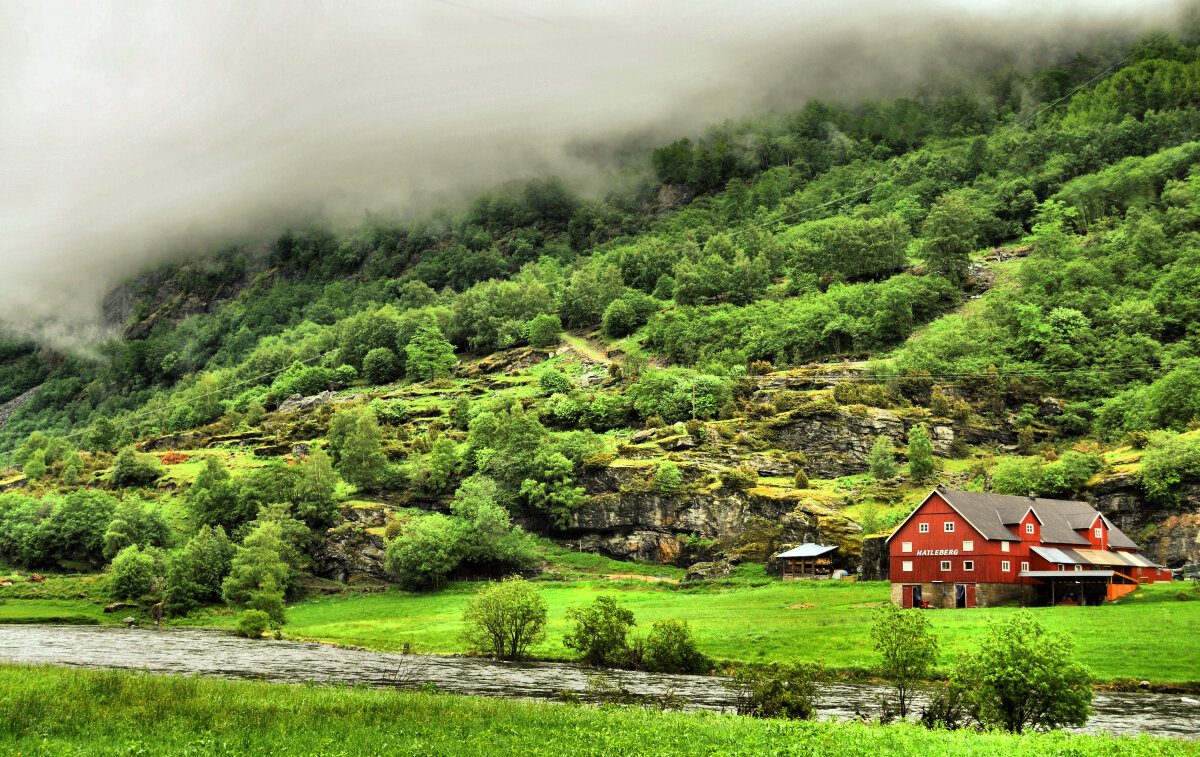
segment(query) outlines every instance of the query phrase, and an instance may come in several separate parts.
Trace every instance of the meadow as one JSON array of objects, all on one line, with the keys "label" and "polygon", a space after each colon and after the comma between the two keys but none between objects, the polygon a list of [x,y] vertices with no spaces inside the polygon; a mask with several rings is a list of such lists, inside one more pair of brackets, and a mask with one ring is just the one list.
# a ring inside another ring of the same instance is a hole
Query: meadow
[{"label": "meadow", "polygon": [[669,713],[633,708],[599,708],[407,691],[371,690],[21,666],[0,665],[0,701],[5,702],[5,717],[0,720],[0,753],[28,755],[230,754],[355,755],[365,754],[506,755],[800,754],[830,756],[873,754],[936,756],[954,754],[1022,756],[1071,754],[1080,757],[1108,755],[1169,757],[1200,754],[1200,743],[1150,737],[1122,738],[1055,733],[1014,736],[998,733],[930,731],[914,725],[873,726],[846,722],[767,721],[714,713]]}]

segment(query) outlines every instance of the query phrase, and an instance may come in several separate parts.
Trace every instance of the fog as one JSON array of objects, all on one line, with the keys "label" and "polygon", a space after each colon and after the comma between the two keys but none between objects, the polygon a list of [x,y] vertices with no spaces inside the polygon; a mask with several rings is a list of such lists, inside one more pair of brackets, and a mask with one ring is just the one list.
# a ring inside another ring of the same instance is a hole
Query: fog
[{"label": "fog", "polygon": [[157,261],[225,242],[272,238],[287,223],[360,219],[367,212],[401,215],[507,180],[554,174],[591,187],[615,166],[594,159],[631,140],[646,144],[699,133],[705,125],[770,109],[796,109],[813,96],[844,100],[904,94],[920,81],[1005,62],[1030,64],[1099,40],[1121,39],[1174,22],[1180,10],[1175,2],[750,3],[697,0],[566,2],[562,0],[453,0],[417,2],[59,2],[33,0],[0,6],[0,319],[23,331],[54,326],[55,341],[93,338],[99,300],[111,285]]}]

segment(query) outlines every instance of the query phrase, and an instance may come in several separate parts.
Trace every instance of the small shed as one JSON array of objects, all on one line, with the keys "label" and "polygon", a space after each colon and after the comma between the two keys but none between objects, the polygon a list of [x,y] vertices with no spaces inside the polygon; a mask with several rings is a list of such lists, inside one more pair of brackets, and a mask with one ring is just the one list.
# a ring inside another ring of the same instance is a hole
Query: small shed
[{"label": "small shed", "polygon": [[811,544],[801,545],[776,555],[782,566],[782,580],[786,581],[800,579],[827,579],[831,577],[833,570],[833,556],[838,546]]}]

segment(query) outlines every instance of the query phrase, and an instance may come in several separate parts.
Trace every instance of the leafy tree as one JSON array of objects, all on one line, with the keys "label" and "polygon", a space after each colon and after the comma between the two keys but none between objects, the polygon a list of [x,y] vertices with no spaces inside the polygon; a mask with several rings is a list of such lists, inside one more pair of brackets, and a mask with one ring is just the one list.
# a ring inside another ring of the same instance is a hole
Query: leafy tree
[{"label": "leafy tree", "polygon": [[262,522],[247,535],[242,545],[236,548],[229,574],[222,583],[222,596],[225,602],[235,608],[244,608],[256,591],[269,584],[268,577],[274,581],[275,586],[286,587],[290,574],[290,568],[281,555],[285,547],[282,528],[277,522]]},{"label": "leafy tree", "polygon": [[126,546],[134,544],[159,547],[166,546],[170,539],[170,530],[159,509],[147,508],[141,500],[127,496],[116,506],[113,516],[105,532],[103,554],[105,558],[111,559]]},{"label": "leafy tree", "polygon": [[478,571],[496,574],[506,571],[519,571],[530,567],[536,561],[536,549],[530,537],[519,527],[513,527],[508,511],[497,502],[499,488],[495,481],[483,475],[477,474],[466,479],[456,492],[451,507],[453,514],[462,520],[462,532],[457,536],[462,561]]},{"label": "leafy tree", "polygon": [[98,491],[79,490],[71,493],[61,500],[54,503],[49,515],[36,526],[37,540],[41,543],[38,550],[45,559],[57,558],[98,562],[103,559],[104,535],[112,519],[116,501],[109,495]]},{"label": "leafy tree", "polygon": [[300,466],[300,477],[295,486],[295,514],[311,527],[316,528],[329,524],[335,519],[338,513],[335,495],[337,480],[329,457],[322,448],[314,446],[310,450],[307,461]]},{"label": "leafy tree", "polygon": [[589,606],[568,608],[567,619],[574,622],[573,630],[563,637],[564,646],[577,651],[584,662],[595,666],[618,667],[624,663],[628,653],[627,635],[631,627],[636,625],[632,611],[620,605],[611,596],[599,595]]},{"label": "leafy tree", "polygon": [[461,561],[461,550],[458,540],[458,531],[451,520],[443,515],[435,513],[412,520],[400,535],[387,545],[385,556],[385,568],[389,576],[410,590],[426,590],[438,587]]},{"label": "leafy tree", "polygon": [[449,376],[457,360],[454,354],[453,347],[432,319],[428,319],[421,325],[408,344],[406,350],[406,374],[412,381],[426,381],[436,378]]},{"label": "leafy tree", "polygon": [[240,492],[223,460],[217,455],[207,455],[204,461],[204,466],[197,474],[185,497],[189,510],[198,523],[221,527],[230,533],[254,514],[254,509]]},{"label": "leafy tree", "polygon": [[971,714],[982,724],[1020,733],[1027,728],[1052,728],[1084,725],[1091,713],[1093,675],[1086,667],[1072,659],[1073,642],[1067,635],[1049,632],[1027,611],[1022,611],[1005,620],[992,622],[978,647],[961,655],[955,673],[964,686]]},{"label": "leafy tree", "polygon": [[114,596],[120,599],[135,599],[149,593],[155,574],[155,558],[150,552],[140,550],[136,544],[131,544],[123,549],[114,557],[110,568],[111,578],[110,586]]},{"label": "leafy tree", "polygon": [[458,473],[459,463],[455,443],[445,435],[438,438],[434,445],[428,461],[427,474],[424,485],[427,490],[437,494],[448,492],[452,487]]},{"label": "leafy tree", "polygon": [[522,660],[528,657],[532,648],[544,639],[547,619],[547,606],[540,589],[520,578],[516,577],[494,583],[475,594],[464,610],[463,617],[466,627],[463,632],[463,639],[474,650],[501,660]]},{"label": "leafy tree", "polygon": [[[343,364],[334,369],[333,379],[344,386],[348,386],[354,383],[358,378],[358,372],[353,365]],[[392,357],[395,359],[394,352]]]},{"label": "leafy tree", "polygon": [[681,476],[677,465],[670,461],[662,461],[656,470],[655,475],[655,483],[661,493],[668,494],[674,494],[680,490],[682,483]]},{"label": "leafy tree", "polygon": [[471,403],[469,398],[465,395],[458,398],[450,414],[454,427],[460,430],[467,430],[471,419]]},{"label": "leafy tree", "polygon": [[702,673],[711,667],[711,661],[700,652],[687,621],[673,618],[667,618],[655,622],[646,638],[642,660],[644,665],[648,671],[661,673],[694,674]]},{"label": "leafy tree", "polygon": [[949,417],[951,413],[951,407],[948,399],[940,386],[935,385],[931,391],[930,406],[930,410],[933,415],[937,417]]},{"label": "leafy tree", "polygon": [[267,573],[260,584],[258,589],[252,592],[246,602],[246,607],[250,610],[258,610],[266,613],[270,620],[272,627],[279,628],[286,622],[284,591],[273,575]]},{"label": "leafy tree", "polygon": [[608,305],[602,316],[602,327],[605,335],[615,338],[625,337],[637,329],[637,316],[632,306],[623,299],[617,299]]},{"label": "leafy tree", "polygon": [[525,328],[525,337],[531,346],[538,348],[544,348],[555,344],[559,341],[562,331],[562,325],[558,316],[550,313],[541,313],[528,322]]},{"label": "leafy tree", "polygon": [[903,610],[893,603],[886,603],[875,610],[871,634],[875,650],[883,657],[877,668],[880,676],[889,681],[896,694],[896,705],[901,718],[907,717],[912,701],[913,693],[924,681],[928,680],[937,662],[938,650],[938,639],[932,632],[927,613]]},{"label": "leafy tree", "polygon": [[29,480],[36,481],[46,474],[45,455],[45,450],[35,450],[23,467],[22,472]]},{"label": "leafy tree", "polygon": [[933,445],[926,426],[916,426],[910,433],[907,454],[909,465],[909,474],[912,479],[918,481],[925,481],[931,479],[935,471],[935,466]]},{"label": "leafy tree", "polygon": [[977,226],[975,214],[960,196],[948,194],[937,199],[922,225],[920,244],[921,253],[929,269],[956,283],[965,281],[971,254],[977,239]]},{"label": "leafy tree", "polygon": [[118,433],[116,427],[108,416],[101,415],[93,424],[88,437],[88,442],[93,449],[100,451],[109,452],[114,448]]},{"label": "leafy tree", "polygon": [[371,384],[384,384],[395,380],[399,374],[400,365],[395,352],[386,347],[378,347],[367,353],[363,359],[363,375]]},{"label": "leafy tree", "polygon": [[159,463],[154,457],[137,453],[130,447],[126,447],[116,457],[110,476],[111,483],[117,487],[141,486],[152,482],[163,474],[163,469]]},{"label": "leafy tree", "polygon": [[868,463],[873,477],[877,480],[889,479],[895,476],[899,469],[895,459],[894,450],[892,442],[886,435],[881,434],[876,439],[868,456]]},{"label": "leafy tree", "polygon": [[523,481],[519,494],[526,504],[545,513],[556,523],[561,526],[566,524],[575,510],[588,498],[582,487],[575,486],[574,472],[575,468],[574,464],[562,454],[548,447],[540,449],[534,461],[534,469],[540,472],[537,478],[528,478]]},{"label": "leafy tree", "polygon": [[342,477],[351,484],[363,489],[370,489],[378,483],[388,464],[382,449],[382,436],[374,414],[370,409],[361,405],[337,410],[332,417],[328,434],[333,461]]},{"label": "leafy tree", "polygon": [[238,636],[246,638],[261,638],[262,634],[271,626],[271,619],[269,613],[256,609],[246,609],[239,616],[235,631]]}]

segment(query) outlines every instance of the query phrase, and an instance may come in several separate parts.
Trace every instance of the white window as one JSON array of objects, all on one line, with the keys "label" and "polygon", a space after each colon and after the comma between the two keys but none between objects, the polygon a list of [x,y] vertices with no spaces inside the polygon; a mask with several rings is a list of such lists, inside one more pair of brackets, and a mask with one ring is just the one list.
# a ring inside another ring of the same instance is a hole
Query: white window
[{"label": "white window", "polygon": [[1010,552],[1010,543],[1007,541],[1003,541],[1001,546],[1002,552]]},{"label": "white window", "polygon": [[902,552],[909,553],[913,551],[912,542],[902,542]]},{"label": "white window", "polygon": [[940,562],[940,569],[943,571],[951,571],[951,561],[946,560]]},{"label": "white window", "polygon": [[1034,524],[1031,522],[1026,524],[1025,529],[1026,534],[1034,534]]},{"label": "white window", "polygon": [[1025,572],[1029,570],[1029,563],[1027,562],[1021,562],[1020,567],[1021,572]]},{"label": "white window", "polygon": [[970,552],[974,550],[974,544],[973,540],[967,540],[963,542],[962,547],[963,552]]},{"label": "white window", "polygon": [[910,561],[902,561],[902,571],[907,572],[911,572],[913,569],[913,563]]},{"label": "white window", "polygon": [[1006,572],[1010,571],[1010,561],[1005,560],[1001,562],[1001,568],[1002,572]]},{"label": "white window", "polygon": [[974,571],[974,561],[968,560],[963,562],[963,571]]},{"label": "white window", "polygon": [[1102,528],[1096,527],[1094,530],[1094,536],[1097,540],[1102,538]]},{"label": "white window", "polygon": [[929,523],[920,523],[918,527],[920,533],[929,533]]},{"label": "white window", "polygon": [[944,533],[953,533],[955,529],[955,525],[953,521],[945,521],[944,524]]},{"label": "white window", "polygon": [[1058,571],[1065,571],[1066,569],[1065,565],[1059,563],[1058,567]]},{"label": "white window", "polygon": [[1074,565],[1074,570],[1078,572],[1083,570],[1083,566],[1078,564]]}]

